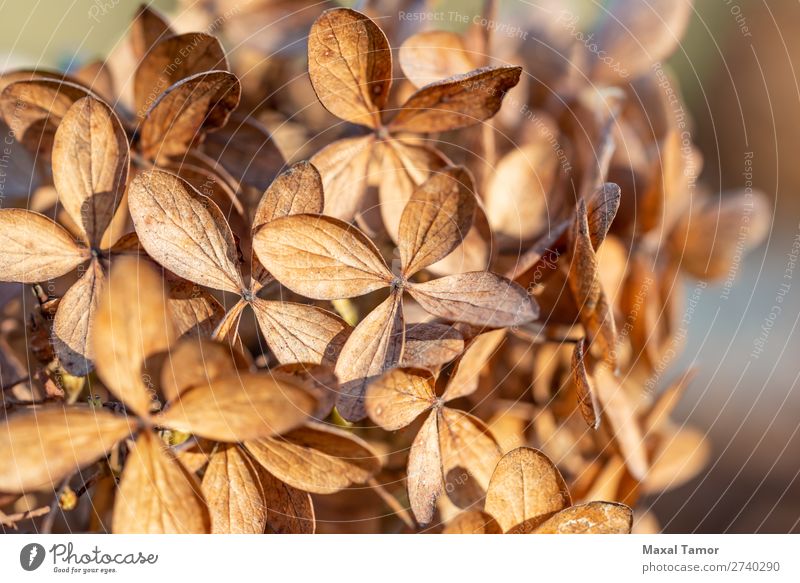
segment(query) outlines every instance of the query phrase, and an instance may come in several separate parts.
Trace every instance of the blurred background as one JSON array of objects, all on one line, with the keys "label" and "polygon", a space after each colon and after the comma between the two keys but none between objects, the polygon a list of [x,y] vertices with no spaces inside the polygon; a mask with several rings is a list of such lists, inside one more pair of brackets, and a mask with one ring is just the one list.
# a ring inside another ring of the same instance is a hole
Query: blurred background
[{"label": "blurred background", "polygon": [[[752,186],[764,192],[773,203],[772,230],[764,244],[750,253],[738,266],[734,287],[710,286],[702,290],[689,327],[685,351],[673,365],[676,371],[693,365],[699,370],[678,410],[678,418],[706,431],[713,445],[712,465],[697,479],[675,491],[648,500],[667,532],[800,532],[800,436],[797,429],[800,416],[800,337],[797,330],[800,313],[800,272],[794,266],[800,234],[800,164],[796,147],[800,129],[800,78],[800,3],[783,0],[703,0],[695,2],[695,12],[684,40],[669,64],[675,71],[695,123],[692,135],[704,155],[703,182],[715,190],[742,187],[752,171]],[[3,69],[22,66],[67,68],[106,54],[123,35],[138,4],[136,0],[41,0],[25,2],[4,2],[0,7],[0,61]],[[158,0],[151,4],[170,14],[185,9],[174,0]],[[503,0],[501,10],[524,11],[530,3],[519,0]],[[593,2],[570,2],[585,12],[598,9]],[[688,296],[696,290],[691,280],[684,291]]]}]

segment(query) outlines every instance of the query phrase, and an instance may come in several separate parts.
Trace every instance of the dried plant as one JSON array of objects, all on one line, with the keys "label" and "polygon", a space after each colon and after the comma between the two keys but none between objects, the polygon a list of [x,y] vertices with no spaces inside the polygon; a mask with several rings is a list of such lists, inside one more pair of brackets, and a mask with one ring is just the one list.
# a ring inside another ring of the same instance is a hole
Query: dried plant
[{"label": "dried plant", "polygon": [[[0,381],[5,420],[0,425],[0,526],[5,529],[135,532],[293,533],[331,532],[624,533],[658,523],[639,504],[643,496],[676,487],[701,473],[711,453],[703,432],[669,420],[692,375],[663,384],[662,372],[683,341],[676,288],[683,278],[719,279],[766,234],[767,203],[759,193],[725,194],[719,201],[696,183],[702,162],[673,112],[681,99],[667,71],[652,64],[673,52],[689,18],[690,2],[658,2],[655,11],[621,1],[590,30],[604,48],[602,58],[566,30],[546,26],[536,32],[564,53],[556,59],[474,27],[462,33],[376,25],[382,1],[359,11],[308,2],[275,38],[251,34],[272,20],[283,3],[251,2],[245,11],[220,15],[216,3],[192,4],[183,15],[208,24],[207,32],[189,32],[146,6],[136,12],[127,41],[109,57],[69,72],[18,69],[0,75],[0,127],[14,138],[13,206],[0,209],[0,280],[32,287],[34,298],[0,287]],[[390,37],[405,79],[395,79]],[[624,28],[652,45],[631,47]],[[483,14],[498,19],[495,2],[487,2]],[[293,41],[308,34],[307,54]]]}]

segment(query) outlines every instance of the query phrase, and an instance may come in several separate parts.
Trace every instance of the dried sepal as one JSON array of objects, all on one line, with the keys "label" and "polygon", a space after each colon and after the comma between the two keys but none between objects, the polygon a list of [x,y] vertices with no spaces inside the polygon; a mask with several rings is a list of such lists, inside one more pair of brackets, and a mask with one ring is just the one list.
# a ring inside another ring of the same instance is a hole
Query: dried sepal
[{"label": "dried sepal", "polygon": [[0,466],[0,491],[23,493],[32,490],[49,488],[57,485],[66,478],[100,458],[119,441],[127,437],[136,428],[132,420],[103,410],[84,407],[53,407],[24,412],[9,416],[0,427],[0,459],[5,460]]},{"label": "dried sepal", "polygon": [[207,501],[210,517],[212,534],[262,534],[266,528],[268,511],[258,467],[238,445],[220,444],[217,449],[211,456],[202,481],[202,492]]},{"label": "dried sepal", "polygon": [[405,40],[399,50],[398,60],[404,75],[417,87],[421,87],[433,82],[465,73],[474,69],[475,65],[460,36],[450,31],[436,30],[429,30],[416,33]]},{"label": "dried sepal", "polygon": [[163,161],[172,157],[184,155],[192,145],[202,142],[205,132],[216,129],[224,125],[233,110],[238,106],[241,90],[238,79],[232,74],[225,71],[210,71],[191,76],[170,87],[153,102],[140,125],[140,149],[143,155],[150,159]]},{"label": "dried sepal", "polygon": [[447,320],[462,322],[478,326],[503,327],[516,326],[535,320],[538,315],[538,307],[534,301],[520,285],[503,277],[490,272],[471,272],[443,277],[419,284],[408,284],[407,288],[412,297],[429,313]]},{"label": "dried sepal", "polygon": [[253,246],[258,258],[268,271],[284,285],[295,292],[314,299],[336,299],[359,296],[389,285],[393,277],[374,244],[358,229],[339,220],[322,215],[294,215],[277,219],[266,224],[255,234]]},{"label": "dried sepal", "polygon": [[532,531],[551,516],[571,505],[570,495],[562,476],[550,459],[541,452],[532,448],[522,447],[511,451],[502,458],[493,473],[486,498],[485,510],[497,520],[504,532],[526,533]]},{"label": "dried sepal", "polygon": [[196,534],[209,533],[211,528],[209,513],[199,485],[161,441],[151,431],[144,431],[138,437],[127,459],[115,500],[113,516],[113,532],[121,534]]},{"label": "dried sepal", "polygon": [[393,431],[409,425],[412,421],[425,411],[433,407],[436,403],[435,386],[435,380],[432,374],[426,370],[397,368],[389,371],[369,385],[365,400],[366,410],[371,420],[388,431]]},{"label": "dried sepal", "polygon": [[340,394],[337,404],[340,414],[349,421],[357,421],[367,416],[364,400],[368,384],[377,376],[398,365],[402,357],[404,338],[404,321],[401,294],[393,293],[363,319],[353,331],[343,347],[336,364],[335,372],[340,382]]},{"label": "dried sepal", "polygon": [[88,249],[78,245],[73,238],[64,228],[41,214],[20,209],[0,209],[0,281],[9,281],[27,283],[36,283],[59,277],[71,271],[90,257]]},{"label": "dried sepal", "polygon": [[478,510],[469,510],[460,513],[446,524],[442,534],[501,534],[502,530],[493,517],[486,513]]},{"label": "dried sepal", "polygon": [[110,391],[140,416],[148,416],[153,398],[152,389],[145,381],[147,377],[144,368],[148,358],[168,350],[175,338],[167,302],[167,294],[162,279],[148,263],[132,258],[122,257],[117,260],[103,289],[102,298],[96,312],[93,342],[98,375]]},{"label": "dried sepal", "polygon": [[53,344],[60,363],[65,370],[74,376],[86,376],[93,368],[93,338],[96,316],[107,276],[98,261],[91,261],[79,280],[71,286],[60,301],[53,324]]},{"label": "dried sepal", "polygon": [[596,501],[570,507],[557,513],[542,523],[534,530],[534,534],[630,534],[633,524],[633,512],[627,505],[617,503]]},{"label": "dried sepal", "polygon": [[518,83],[522,71],[522,67],[503,66],[501,67],[487,67],[427,85],[415,93],[402,105],[400,110],[390,123],[389,128],[393,131],[404,131],[421,133],[449,131],[473,125],[490,118],[499,110],[506,92]]},{"label": "dried sepal", "polygon": [[245,373],[231,371],[182,393],[178,399],[170,404],[168,409],[157,417],[159,424],[167,427],[219,441],[234,443],[283,433],[302,424],[316,410],[316,399],[296,383],[274,378],[267,373]]},{"label": "dried sepal", "polygon": [[435,369],[453,360],[464,351],[464,339],[460,332],[454,327],[434,322],[410,323],[405,331],[405,341],[401,365],[402,367],[411,368]]},{"label": "dried sepal", "polygon": [[593,381],[587,371],[585,359],[587,349],[585,339],[581,338],[575,345],[571,361],[573,378],[576,389],[579,408],[581,413],[588,426],[594,429],[598,429],[601,421],[600,406],[594,389],[592,385]]},{"label": "dried sepal", "polygon": [[326,11],[316,20],[310,31],[308,46],[309,77],[319,100],[330,112],[342,119],[374,128],[380,126],[380,111],[388,99],[392,75],[392,63],[391,52],[385,34],[365,15],[347,8],[339,8]]},{"label": "dried sepal", "polygon": [[489,360],[498,350],[506,335],[506,330],[500,329],[481,334],[472,340],[467,348],[459,359],[452,373],[442,398],[445,402],[472,394],[478,387],[480,375],[486,366]]},{"label": "dried sepal", "polygon": [[138,174],[129,186],[129,207],[141,244],[152,258],[174,273],[191,281],[216,289],[238,293],[245,287],[239,267],[239,255],[234,237],[222,213],[214,203],[178,177],[162,171],[154,170]]},{"label": "dried sepal", "polygon": [[429,524],[433,518],[436,508],[436,503],[444,490],[442,461],[439,443],[438,412],[433,410],[428,416],[414,440],[410,450],[407,471],[407,487],[411,509],[417,521],[423,525]]},{"label": "dried sepal", "polygon": [[415,191],[405,206],[400,221],[398,238],[400,255],[405,276],[409,277],[417,272],[449,255],[462,241],[472,224],[476,203],[474,191],[474,182],[467,170],[461,167],[451,167],[433,175]]},{"label": "dried sepal", "polygon": [[59,195],[59,200],[70,217],[82,230],[91,246],[98,247],[122,199],[127,181],[129,162],[129,148],[124,129],[113,110],[102,102],[92,97],[85,97],[75,102],[69,109],[59,125],[54,138],[52,157],[53,180]]},{"label": "dried sepal", "polygon": [[244,443],[250,454],[272,475],[289,485],[300,490],[320,494],[331,494],[353,485],[366,483],[380,468],[381,464],[376,454],[368,444],[353,434],[338,428],[314,422],[309,423],[282,435]]}]

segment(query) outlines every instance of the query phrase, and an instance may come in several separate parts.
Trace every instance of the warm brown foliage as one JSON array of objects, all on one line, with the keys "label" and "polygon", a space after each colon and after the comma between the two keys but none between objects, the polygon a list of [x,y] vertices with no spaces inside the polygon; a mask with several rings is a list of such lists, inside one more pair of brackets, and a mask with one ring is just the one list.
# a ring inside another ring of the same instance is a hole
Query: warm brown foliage
[{"label": "warm brown foliage", "polygon": [[[350,8],[336,8],[286,22],[287,34],[308,38],[307,55],[271,52],[272,40],[255,41],[250,28],[273,17],[267,2],[216,22],[217,14],[194,8],[194,21],[210,21],[223,38],[204,32],[176,33],[165,18],[145,6],[138,11],[122,52],[71,73],[15,70],[0,76],[2,124],[17,140],[15,189],[31,195],[31,208],[0,208],[0,280],[33,286],[38,303],[7,302],[0,331],[0,379],[4,419],[0,425],[0,518],[4,529],[55,511],[62,494],[75,488],[74,504],[62,509],[65,529],[124,532],[307,533],[344,530],[465,533],[630,533],[639,496],[671,488],[699,474],[709,454],[702,433],[669,421],[689,375],[655,396],[648,389],[675,337],[673,287],[679,277],[723,278],[734,259],[744,195],[715,199],[693,189],[700,165],[696,151],[683,152],[677,127],[649,64],[672,53],[687,22],[690,2],[655,2],[658,14],[622,0],[592,30],[616,68],[588,53],[570,49],[574,71],[520,52],[482,32],[399,31]],[[755,196],[745,245],[756,245],[766,233],[767,203]],[[628,46],[619,28],[636,27],[653,46]],[[397,81],[389,39],[401,39],[398,62],[407,80]],[[14,506],[32,496],[51,507],[27,512]],[[27,322],[30,331],[24,346],[7,332]]]}]

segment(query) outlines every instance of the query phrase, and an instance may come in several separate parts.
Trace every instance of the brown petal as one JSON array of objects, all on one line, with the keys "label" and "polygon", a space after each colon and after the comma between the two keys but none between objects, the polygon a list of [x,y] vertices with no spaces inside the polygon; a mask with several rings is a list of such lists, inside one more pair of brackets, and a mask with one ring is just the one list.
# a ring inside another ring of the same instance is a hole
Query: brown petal
[{"label": "brown petal", "polygon": [[592,194],[587,202],[587,220],[588,230],[593,248],[597,250],[604,241],[619,208],[621,199],[621,190],[618,185],[611,183],[605,183]]},{"label": "brown petal", "polygon": [[337,361],[335,371],[340,383],[341,392],[337,404],[338,411],[347,421],[357,421],[363,419],[367,414],[364,402],[367,386],[374,378],[397,365],[402,358],[404,321],[401,295],[393,292],[389,297],[364,318],[353,331],[344,346]]},{"label": "brown petal", "polygon": [[444,479],[448,496],[453,503],[462,508],[466,508],[477,503],[484,497],[494,469],[501,457],[501,451],[496,441],[484,423],[475,417],[464,412],[445,407],[440,411],[439,426],[439,441]]},{"label": "brown petal", "polygon": [[60,200],[71,219],[82,229],[92,246],[98,247],[122,199],[127,182],[129,161],[129,151],[127,138],[119,120],[113,110],[103,103],[91,97],[85,97],[75,102],[61,121],[55,134],[52,155],[52,166],[53,178]]},{"label": "brown petal", "polygon": [[[592,75],[597,81],[615,84],[619,84],[648,71],[652,64],[663,61],[672,54],[677,47],[688,25],[693,9],[691,0],[656,0],[646,3],[632,3],[620,0],[614,0],[604,11],[605,16],[596,28],[595,40],[597,47],[601,47],[603,58],[596,60]],[[647,39],[644,44],[641,39]]]},{"label": "brown petal", "polygon": [[625,460],[626,465],[632,476],[638,480],[642,480],[647,472],[648,466],[644,440],[634,407],[623,386],[608,366],[604,365],[596,368],[594,376],[596,383],[597,395],[610,424],[614,437]]},{"label": "brown petal", "polygon": [[211,71],[191,76],[170,87],[155,101],[146,115],[140,127],[140,148],[143,155],[150,159],[163,161],[171,157],[184,155],[193,144],[202,142],[205,133],[225,125],[231,112],[236,108],[239,102],[241,87],[236,77],[225,71]]},{"label": "brown petal", "polygon": [[113,532],[128,534],[201,534],[210,532],[210,517],[200,486],[158,438],[151,431],[145,431],[140,434],[127,458],[116,496],[113,517]]},{"label": "brown petal", "polygon": [[266,224],[255,235],[253,247],[257,256],[266,269],[285,286],[297,293],[315,299],[336,299],[360,296],[389,285],[393,278],[375,245],[357,228],[342,221],[322,215],[294,215],[277,219]]},{"label": "brown petal", "polygon": [[161,370],[161,388],[167,401],[173,401],[184,392],[194,387],[211,383],[218,378],[237,369],[246,370],[248,365],[230,344],[196,337],[188,337],[178,342],[169,355]]},{"label": "brown petal", "polygon": [[236,445],[221,444],[211,458],[202,480],[202,492],[207,502],[211,521],[211,534],[263,534],[267,521],[267,508],[258,468],[245,452]]},{"label": "brown petal", "polygon": [[532,448],[522,447],[509,452],[501,459],[491,478],[487,495],[485,510],[495,518],[505,532],[526,533],[530,532],[554,514],[570,506],[571,501],[568,489],[560,473],[553,463],[541,452]]},{"label": "brown petal", "polygon": [[[294,165],[278,176],[264,193],[256,209],[251,230],[254,235],[263,225],[277,218],[298,214],[319,214],[323,212],[324,202],[322,179],[314,166],[308,162],[304,161]],[[268,280],[268,274],[258,260],[255,253],[251,252],[252,278],[262,284],[266,284]]]},{"label": "brown petal", "polygon": [[401,139],[388,139],[377,144],[376,161],[380,160],[380,177],[379,190],[380,212],[384,226],[393,241],[398,241],[400,222],[404,209],[414,193],[433,173],[452,164],[444,155],[435,148]]},{"label": "brown petal", "polygon": [[422,426],[411,447],[409,455],[407,471],[407,483],[410,505],[416,519],[421,525],[429,524],[433,518],[437,501],[444,489],[441,453],[439,442],[438,411],[432,411]]},{"label": "brown petal", "polygon": [[643,481],[643,493],[659,494],[665,491],[679,487],[697,476],[708,463],[711,453],[710,444],[703,433],[690,427],[683,427],[661,436],[659,445],[653,455],[653,460]]},{"label": "brown petal", "polygon": [[53,326],[53,344],[60,363],[65,370],[75,376],[86,376],[93,368],[93,333],[96,315],[105,281],[105,274],[97,261],[91,261],[86,272],[66,293],[59,302]]},{"label": "brown petal", "polygon": [[174,337],[167,304],[167,294],[161,278],[147,262],[128,257],[120,257],[116,262],[103,289],[102,298],[96,312],[93,342],[97,374],[109,390],[140,416],[146,416],[149,412],[152,400],[152,387],[144,380],[148,377],[143,368],[148,357],[167,350],[170,346]]},{"label": "brown petal", "polygon": [[170,282],[170,287],[169,307],[177,337],[191,336],[208,338],[212,336],[213,332],[225,314],[224,308],[217,299],[197,284],[183,280]]},{"label": "brown petal", "polygon": [[380,469],[380,463],[375,453],[363,440],[344,430],[318,423],[309,423],[282,436],[254,441],[248,441],[245,445],[255,459],[273,476],[297,489],[318,494],[331,494],[355,484],[364,484]]},{"label": "brown petal", "polygon": [[252,228],[254,233],[263,225],[277,218],[299,214],[322,214],[324,205],[323,185],[321,176],[313,164],[307,161],[302,161],[295,164],[278,176],[263,195],[256,210]]},{"label": "brown petal", "polygon": [[399,230],[399,248],[404,274],[408,277],[447,256],[460,244],[472,225],[476,205],[474,181],[468,171],[462,167],[451,167],[431,176],[413,194],[401,216]]},{"label": "brown petal", "polygon": [[452,326],[431,322],[409,324],[405,332],[405,342],[401,366],[409,368],[420,368],[435,369],[453,360],[463,352],[464,346],[464,339],[457,329]]},{"label": "brown petal", "polygon": [[446,525],[442,534],[503,534],[496,521],[491,516],[484,512],[475,510],[469,510],[459,514]]},{"label": "brown petal", "polygon": [[310,494],[289,486],[259,467],[259,474],[261,479],[267,510],[267,517],[266,534],[314,534],[316,525],[313,504]]},{"label": "brown petal", "polygon": [[150,49],[160,41],[174,34],[167,21],[158,11],[147,5],[142,4],[138,10],[131,25],[129,36],[134,58],[138,64],[141,60]]},{"label": "brown petal", "polygon": [[340,139],[327,146],[311,157],[310,162],[319,170],[323,181],[325,197],[324,214],[347,221],[351,220],[361,209],[367,185],[367,174],[375,140],[374,135]]},{"label": "brown petal", "polygon": [[465,73],[474,69],[475,65],[472,56],[468,53],[460,36],[452,32],[437,30],[418,32],[405,40],[399,50],[399,62],[404,75],[417,87],[421,87],[433,82]]},{"label": "brown petal", "polygon": [[201,195],[185,181],[169,173],[155,170],[136,175],[129,188],[129,207],[141,244],[153,259],[177,275],[199,284],[221,290],[240,293],[244,286],[238,263],[238,250],[232,233],[219,208],[209,199]]},{"label": "brown petal", "polygon": [[7,86],[0,97],[0,110],[5,121],[13,132],[14,138],[25,145],[29,150],[46,159],[50,158],[56,129],[73,103],[90,94],[86,89],[78,85],[57,79],[36,78],[31,80],[15,82]]},{"label": "brown petal", "polygon": [[400,111],[391,122],[389,126],[392,131],[406,131],[418,133],[442,132],[470,126],[490,118],[500,109],[505,93],[519,82],[522,67],[486,67],[428,85],[413,94],[401,107]]},{"label": "brown petal", "polygon": [[269,301],[256,297],[252,303],[261,330],[269,347],[280,363],[295,363],[334,364],[352,328],[336,314],[315,306],[279,301]]},{"label": "brown petal", "polygon": [[513,150],[501,159],[490,178],[486,193],[486,213],[490,224],[495,233],[509,240],[509,245],[531,238],[544,232],[548,226],[550,213],[554,213],[556,209],[548,207],[555,202],[547,200],[558,178],[558,157],[553,147],[544,136],[537,140]]},{"label": "brown petal", "polygon": [[417,369],[407,369],[397,368],[386,373],[371,383],[368,387],[365,398],[365,404],[367,412],[371,420],[388,431],[397,430],[408,425],[423,412],[433,407],[436,402],[435,387],[435,379],[429,371]]},{"label": "brown petal", "polygon": [[615,360],[616,328],[612,309],[600,284],[598,261],[591,240],[586,205],[582,200],[578,206],[578,212],[573,234],[574,240],[573,256],[569,268],[568,282],[578,309],[581,322],[585,330],[590,349],[601,355],[609,364],[613,364]]},{"label": "brown petal", "polygon": [[105,410],[73,406],[66,409],[58,407],[32,410],[9,416],[0,427],[0,458],[3,462],[0,466],[0,491],[11,492],[24,492],[56,485],[76,471],[90,464],[99,458],[118,442],[130,434],[134,427],[131,419],[113,414]]},{"label": "brown petal", "polygon": [[392,74],[392,64],[391,51],[385,35],[368,17],[356,11],[344,8],[337,8],[326,11],[316,20],[309,33],[308,46],[309,75],[316,94],[322,104],[332,113],[342,119],[374,128],[380,126],[380,111],[388,99]]},{"label": "brown petal", "polygon": [[71,235],[63,228],[48,218],[35,212],[18,209],[0,209],[0,281],[9,281],[25,283],[36,283],[59,277],[68,273],[89,258],[88,250],[77,245]]},{"label": "brown petal", "polygon": [[571,507],[557,513],[534,530],[534,534],[629,534],[632,528],[633,520],[633,512],[629,507],[623,504],[608,502],[592,502]]},{"label": "brown petal", "polygon": [[593,386],[593,381],[587,372],[584,357],[585,359],[586,346],[585,339],[581,338],[576,344],[573,353],[571,362],[573,378],[576,388],[579,407],[582,415],[588,426],[596,430],[599,426],[601,421],[600,408]]},{"label": "brown petal", "polygon": [[232,443],[283,433],[303,423],[316,409],[316,400],[299,386],[284,379],[279,380],[266,373],[250,373],[232,372],[216,378],[181,394],[180,398],[158,417],[158,424],[211,439]]},{"label": "brown petal", "polygon": [[214,37],[207,34],[193,32],[164,38],[156,43],[140,61],[134,75],[133,85],[135,110],[138,117],[143,118],[145,114],[162,93],[176,83],[190,76],[214,70],[229,70],[224,51],[219,41]]},{"label": "brown petal", "polygon": [[464,322],[478,326],[505,327],[520,325],[535,320],[538,315],[538,307],[521,286],[501,276],[488,272],[472,272],[443,277],[420,284],[409,284],[407,288],[411,295],[425,310],[434,315],[448,320]]},{"label": "brown petal", "polygon": [[690,213],[681,220],[671,238],[672,251],[679,260],[681,268],[692,276],[706,280],[720,279],[731,273],[742,253],[760,244],[769,232],[772,219],[772,207],[763,193],[742,191],[735,193],[728,193],[719,200],[709,200],[694,204]]},{"label": "brown petal", "polygon": [[483,333],[472,340],[467,349],[459,360],[452,374],[442,398],[445,402],[472,394],[478,387],[479,378],[481,373],[491,357],[497,352],[506,335],[506,331],[503,329]]}]

